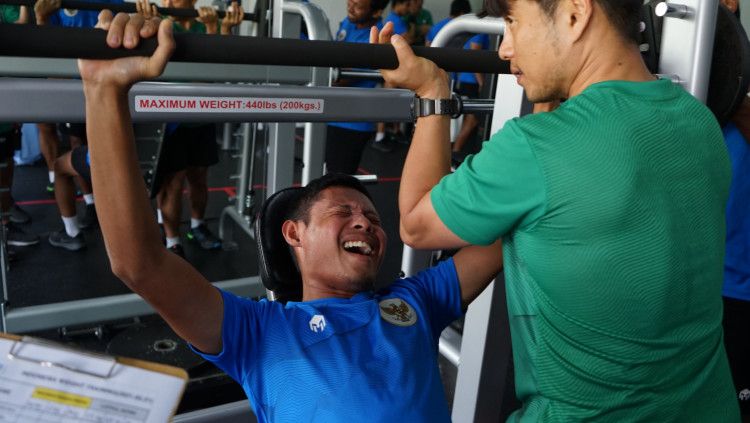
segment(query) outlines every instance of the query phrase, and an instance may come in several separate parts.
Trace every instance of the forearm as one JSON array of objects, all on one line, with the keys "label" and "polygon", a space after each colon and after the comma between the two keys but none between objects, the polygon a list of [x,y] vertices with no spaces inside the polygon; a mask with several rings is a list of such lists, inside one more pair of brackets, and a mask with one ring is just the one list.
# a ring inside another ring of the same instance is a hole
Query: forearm
[{"label": "forearm", "polygon": [[29,14],[27,6],[20,6],[19,13],[19,17],[17,21],[14,23],[19,24],[24,24],[28,23],[29,19]]},{"label": "forearm", "polygon": [[91,158],[91,170],[94,193],[97,199],[98,217],[113,270],[124,279],[138,279],[139,269],[151,267],[162,250],[155,221],[146,194],[146,188],[139,168],[128,104],[127,89],[108,84],[84,83],[84,91],[86,99],[87,133]]},{"label": "forearm", "polygon": [[[427,228],[427,224],[422,213],[417,212],[417,206],[429,196],[430,191],[440,180],[444,176],[450,172],[451,147],[450,142],[450,117],[441,115],[418,118],[412,140],[403,168],[399,194],[399,209],[401,217],[401,232],[403,237],[409,240],[419,237]],[[446,77],[418,95],[424,98],[440,99],[449,98],[450,94]]]},{"label": "forearm", "polygon": [[454,262],[459,280],[463,307],[466,308],[495,278],[502,269],[503,265],[502,248],[502,242],[499,240],[489,246],[471,246],[463,248],[454,256]]},{"label": "forearm", "polygon": [[233,26],[231,25],[226,25],[222,24],[221,26],[220,24],[220,34],[223,35],[232,35],[232,30]]}]

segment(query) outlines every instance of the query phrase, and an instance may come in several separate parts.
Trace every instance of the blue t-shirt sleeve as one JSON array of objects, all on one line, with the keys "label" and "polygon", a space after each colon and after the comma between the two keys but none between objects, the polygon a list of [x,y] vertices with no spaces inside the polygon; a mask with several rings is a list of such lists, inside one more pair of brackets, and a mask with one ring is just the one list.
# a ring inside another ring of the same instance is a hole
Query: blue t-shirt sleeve
[{"label": "blue t-shirt sleeve", "polygon": [[426,41],[432,43],[440,28],[433,26],[428,32],[425,37]]},{"label": "blue t-shirt sleeve", "polygon": [[462,308],[460,286],[453,258],[449,258],[430,268],[424,270],[409,278],[405,278],[402,282],[403,286],[414,291],[414,295],[421,298],[424,308],[430,316],[430,323],[433,335],[437,339],[442,331],[452,322],[462,316]]},{"label": "blue t-shirt sleeve", "polygon": [[402,35],[408,31],[408,27],[404,24],[402,20],[399,16],[392,13],[386,18],[385,23],[389,22],[393,22],[394,34]]},{"label": "blue t-shirt sleeve", "polygon": [[260,302],[242,298],[228,292],[220,290],[222,296],[224,312],[222,327],[222,351],[215,355],[203,353],[191,345],[190,347],[198,354],[218,367],[239,383],[244,385],[246,376],[251,372],[258,360],[258,347],[262,345],[261,332],[268,318],[269,302]]},{"label": "blue t-shirt sleeve", "polygon": [[481,46],[481,49],[485,50],[488,49],[489,45],[489,36],[486,34],[478,34],[474,36],[469,40],[469,46],[471,46],[471,44],[477,44]]}]

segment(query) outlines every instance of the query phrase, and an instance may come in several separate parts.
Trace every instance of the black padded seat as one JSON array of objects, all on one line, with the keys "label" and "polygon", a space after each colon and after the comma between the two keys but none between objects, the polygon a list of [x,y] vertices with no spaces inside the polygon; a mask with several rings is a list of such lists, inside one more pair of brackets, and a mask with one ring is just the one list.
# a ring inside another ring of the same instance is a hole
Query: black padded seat
[{"label": "black padded seat", "polygon": [[255,233],[259,257],[259,267],[261,280],[266,289],[273,292],[274,299],[281,302],[294,301],[301,301],[302,295],[302,288],[301,277],[289,247],[284,238],[281,229],[284,222],[288,218],[288,214],[302,189],[298,188],[286,188],[275,193],[265,201],[256,219],[255,226]]}]

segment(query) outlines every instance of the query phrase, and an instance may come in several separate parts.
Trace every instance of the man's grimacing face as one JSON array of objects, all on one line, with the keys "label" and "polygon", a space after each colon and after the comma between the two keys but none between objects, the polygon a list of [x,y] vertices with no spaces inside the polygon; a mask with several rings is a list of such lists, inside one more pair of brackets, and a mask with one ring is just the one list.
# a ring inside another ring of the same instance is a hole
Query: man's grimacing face
[{"label": "man's grimacing face", "polygon": [[380,222],[379,216],[372,202],[363,193],[351,188],[335,186],[321,191],[310,209],[308,223],[300,223],[300,238],[303,246],[298,252],[298,259],[300,266],[311,280],[323,281],[334,289],[358,292],[372,289],[385,252],[386,236]]}]

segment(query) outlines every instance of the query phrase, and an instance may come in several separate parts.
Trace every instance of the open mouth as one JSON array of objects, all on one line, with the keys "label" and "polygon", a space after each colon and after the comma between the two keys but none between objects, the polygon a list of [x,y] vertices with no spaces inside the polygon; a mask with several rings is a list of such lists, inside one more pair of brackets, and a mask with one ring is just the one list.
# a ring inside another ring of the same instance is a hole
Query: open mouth
[{"label": "open mouth", "polygon": [[344,243],[343,248],[348,252],[368,256],[372,255],[373,249],[367,242],[363,241],[348,241]]}]

